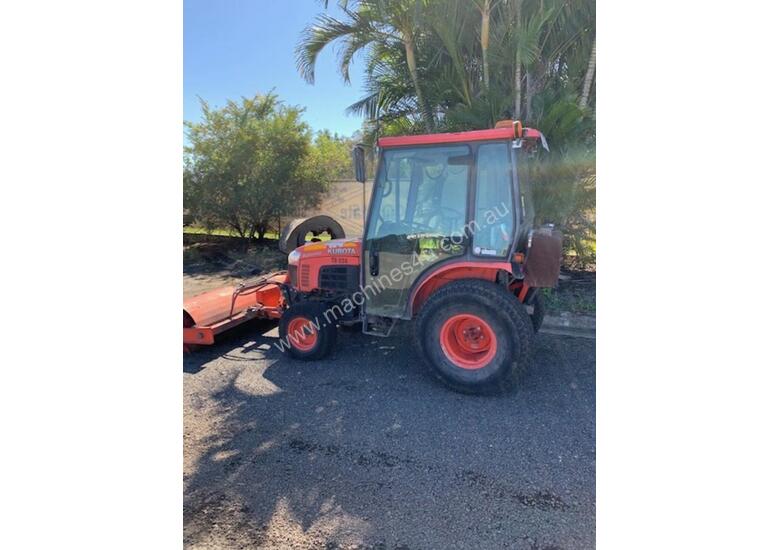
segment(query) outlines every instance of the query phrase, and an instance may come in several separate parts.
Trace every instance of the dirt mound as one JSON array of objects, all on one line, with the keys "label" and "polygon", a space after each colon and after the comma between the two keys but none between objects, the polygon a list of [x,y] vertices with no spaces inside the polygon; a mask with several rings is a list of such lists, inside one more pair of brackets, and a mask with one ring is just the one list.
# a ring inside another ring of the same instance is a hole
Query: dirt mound
[{"label": "dirt mound", "polygon": [[184,273],[192,275],[218,272],[223,275],[239,277],[253,276],[282,269],[286,266],[286,255],[279,251],[275,241],[250,243],[243,239],[224,237],[216,239],[212,236],[203,235],[199,240],[190,235],[185,240],[183,256]]}]

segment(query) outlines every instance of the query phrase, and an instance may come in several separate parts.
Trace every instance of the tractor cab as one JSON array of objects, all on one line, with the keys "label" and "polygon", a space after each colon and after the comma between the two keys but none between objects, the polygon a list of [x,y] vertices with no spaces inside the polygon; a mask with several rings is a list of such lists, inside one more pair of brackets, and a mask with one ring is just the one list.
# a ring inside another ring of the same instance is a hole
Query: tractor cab
[{"label": "tractor cab", "polygon": [[[466,276],[493,278],[502,270],[507,276],[521,279],[534,219],[533,201],[528,180],[520,175],[527,155],[533,154],[542,136],[537,130],[521,128],[520,123],[508,121],[494,129],[456,133],[379,138],[380,156],[363,238],[361,270],[361,282],[365,296],[364,312],[367,318],[411,319],[423,299],[444,281]],[[546,260],[556,279],[560,256],[559,252]],[[361,165],[362,154],[355,157],[358,180],[365,172]],[[540,286],[553,286],[555,281],[548,281]]]}]

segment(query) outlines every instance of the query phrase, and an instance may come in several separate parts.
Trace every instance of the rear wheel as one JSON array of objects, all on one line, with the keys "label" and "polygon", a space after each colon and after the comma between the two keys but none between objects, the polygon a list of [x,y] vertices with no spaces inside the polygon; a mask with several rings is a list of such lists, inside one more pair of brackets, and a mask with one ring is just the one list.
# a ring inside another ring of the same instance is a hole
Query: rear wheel
[{"label": "rear wheel", "polygon": [[286,310],[281,318],[279,326],[279,333],[284,352],[299,360],[314,360],[323,358],[331,352],[336,340],[336,325],[328,321],[325,317],[326,306],[318,302],[301,302],[293,305]]},{"label": "rear wheel", "polygon": [[531,338],[534,328],[525,307],[509,292],[494,283],[481,280],[464,280],[451,283],[437,290],[426,302],[416,320],[415,334],[418,347],[434,376],[455,390],[468,393],[497,393],[515,389],[529,363]]}]

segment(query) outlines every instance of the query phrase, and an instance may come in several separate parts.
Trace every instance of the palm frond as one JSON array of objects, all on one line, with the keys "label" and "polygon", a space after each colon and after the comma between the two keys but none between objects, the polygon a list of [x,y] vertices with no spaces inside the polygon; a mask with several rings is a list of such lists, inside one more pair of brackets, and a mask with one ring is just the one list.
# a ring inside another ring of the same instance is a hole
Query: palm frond
[{"label": "palm frond", "polygon": [[314,83],[316,60],[322,50],[329,44],[356,33],[355,20],[345,22],[325,14],[320,14],[312,25],[304,30],[295,52],[296,58],[296,66],[299,72],[308,83]]}]

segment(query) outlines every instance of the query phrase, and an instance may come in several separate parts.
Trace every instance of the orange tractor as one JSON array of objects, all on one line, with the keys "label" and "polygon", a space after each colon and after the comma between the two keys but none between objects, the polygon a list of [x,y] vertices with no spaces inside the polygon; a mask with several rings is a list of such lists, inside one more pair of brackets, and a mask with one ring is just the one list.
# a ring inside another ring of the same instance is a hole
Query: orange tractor
[{"label": "orange tractor", "polygon": [[[416,349],[434,375],[454,390],[472,393],[491,393],[515,387],[529,362],[531,338],[543,322],[544,312],[540,289],[557,285],[562,248],[562,234],[551,226],[534,227],[533,203],[527,173],[527,157],[546,145],[542,134],[515,121],[505,121],[490,130],[380,138],[379,161],[362,239],[341,239],[303,244],[288,254],[288,269],[235,288],[218,289],[184,301],[184,344],[213,344],[215,335],[253,318],[279,319],[279,350],[299,360],[321,359],[334,348],[339,327],[360,327],[364,334],[387,337],[399,320],[413,321]],[[357,181],[365,183],[364,149],[356,146],[353,153]]]}]

